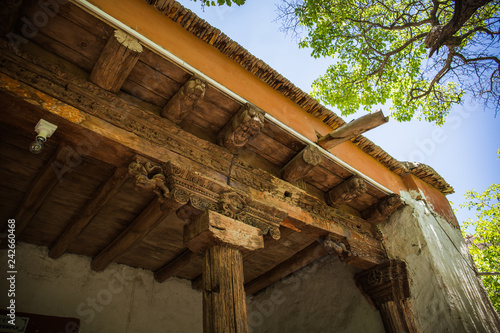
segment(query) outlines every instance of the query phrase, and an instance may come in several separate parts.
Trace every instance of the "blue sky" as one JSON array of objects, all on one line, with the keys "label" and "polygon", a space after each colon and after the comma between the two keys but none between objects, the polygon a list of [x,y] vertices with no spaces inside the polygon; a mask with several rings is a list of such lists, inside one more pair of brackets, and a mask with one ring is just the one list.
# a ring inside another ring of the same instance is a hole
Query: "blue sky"
[{"label": "blue sky", "polygon": [[[389,123],[366,133],[367,137],[398,160],[422,162],[431,166],[449,183],[455,188],[455,193],[447,197],[457,207],[464,199],[465,190],[483,191],[493,183],[500,183],[500,160],[496,158],[496,152],[500,147],[500,115],[494,119],[493,111],[484,111],[481,105],[468,101],[462,105],[454,106],[446,123],[441,127],[415,120],[405,123],[399,123],[392,119]],[[200,3],[189,0],[177,0],[184,6],[190,9],[209,23],[219,29],[254,55],[264,61],[305,92],[309,92],[312,81],[324,73],[331,59],[312,59],[309,50],[299,49],[296,42],[280,31],[280,22],[276,22],[276,5],[280,1],[262,0],[247,0],[246,4],[240,7],[206,7],[202,11]],[[474,217],[474,213],[459,208],[457,215],[459,222]],[[383,114],[389,114],[389,106],[382,106]],[[348,121],[354,117],[343,118]],[[333,112],[341,113],[330,107]],[[354,115],[355,119],[363,114]]]}]

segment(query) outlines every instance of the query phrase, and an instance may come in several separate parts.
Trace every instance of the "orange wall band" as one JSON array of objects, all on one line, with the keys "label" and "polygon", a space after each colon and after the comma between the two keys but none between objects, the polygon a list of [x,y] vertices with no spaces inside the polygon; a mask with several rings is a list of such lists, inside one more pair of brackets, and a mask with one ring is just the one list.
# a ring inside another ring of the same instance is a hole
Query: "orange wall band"
[{"label": "orange wall band", "polygon": [[[310,114],[246,70],[241,66],[221,53],[214,47],[202,41],[153,7],[141,0],[89,0],[90,3],[157,44],[204,74],[265,111],[278,120],[314,142],[316,139],[315,130],[324,135],[333,129]],[[396,193],[407,190],[416,188],[405,183],[400,176],[392,172],[372,157],[364,152],[352,142],[348,141],[330,150],[330,152],[360,172],[371,178]],[[445,196],[430,185],[420,181],[417,188],[428,188],[426,192],[443,197],[439,201],[446,200]]]}]

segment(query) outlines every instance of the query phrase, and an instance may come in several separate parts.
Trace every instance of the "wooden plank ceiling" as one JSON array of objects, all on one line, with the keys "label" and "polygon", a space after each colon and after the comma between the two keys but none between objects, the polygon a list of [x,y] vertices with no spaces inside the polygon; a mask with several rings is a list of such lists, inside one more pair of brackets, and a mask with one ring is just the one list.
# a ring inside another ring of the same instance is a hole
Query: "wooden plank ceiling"
[{"label": "wooden plank ceiling", "polygon": [[[14,216],[20,223],[19,240],[48,247],[52,256],[57,258],[65,252],[80,254],[94,258],[93,267],[105,268],[110,261],[165,273],[166,277],[173,275],[195,281],[201,275],[201,260],[187,250],[182,238],[184,222],[174,211],[159,222],[151,223],[147,230],[134,230],[143,237],[134,240],[118,254],[113,253],[113,243],[129,228],[135,228],[134,222],[156,214],[151,208],[157,197],[152,191],[137,191],[133,177],[128,176],[127,167],[141,151],[134,151],[108,139],[104,139],[68,122],[59,120],[59,128],[45,145],[41,155],[29,153],[28,146],[35,139],[34,125],[41,117],[50,118],[43,110],[2,92],[0,99],[3,115],[0,121],[0,218],[3,223]],[[59,14],[52,17],[27,43],[22,45],[22,50],[86,81],[116,29],[70,3],[59,8]],[[318,237],[327,233],[318,230],[308,231],[291,227],[293,220],[286,226],[280,226],[280,239],[265,235],[265,248],[244,255],[245,279],[250,293],[256,292],[285,275],[326,254],[326,250],[317,243]],[[192,77],[191,73],[145,47],[116,96],[152,114],[159,115],[164,107]],[[250,165],[279,178],[283,167],[305,148],[307,144],[265,119],[263,130],[238,153],[239,157]],[[217,136],[243,105],[208,84],[204,96],[192,111],[178,125],[184,131],[213,144],[217,144]],[[296,186],[324,203],[326,194],[353,177],[352,173],[328,158],[323,158]],[[359,219],[387,195],[366,182],[367,189],[362,195],[336,208]],[[18,16],[32,18],[38,9],[35,1],[25,1]],[[13,31],[22,34],[23,23],[19,20]]]}]

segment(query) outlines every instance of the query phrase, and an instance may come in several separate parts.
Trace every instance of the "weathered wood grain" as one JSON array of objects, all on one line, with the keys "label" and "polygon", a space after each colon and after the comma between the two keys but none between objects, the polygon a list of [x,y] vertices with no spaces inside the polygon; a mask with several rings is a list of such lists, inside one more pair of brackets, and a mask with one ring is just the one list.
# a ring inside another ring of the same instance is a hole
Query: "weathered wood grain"
[{"label": "weathered wood grain", "polygon": [[60,257],[67,249],[69,245],[85,228],[99,212],[120,189],[123,184],[129,179],[128,170],[125,168],[117,168],[113,174],[101,187],[91,200],[89,200],[78,216],[66,229],[63,234],[59,237],[54,245],[49,249],[49,256],[54,259]]},{"label": "weathered wood grain", "polygon": [[171,212],[175,211],[180,205],[173,201],[169,200],[161,203],[160,198],[156,197],[140,215],[116,238],[92,260],[91,265],[92,269],[96,271],[102,271],[119,256],[130,249],[135,243],[139,241],[159,224],[165,220]]},{"label": "weathered wood grain", "polygon": [[263,274],[259,277],[249,282],[245,286],[246,294],[252,295],[303,267],[315,261],[328,253],[323,247],[322,245],[317,242],[313,242],[313,243],[287,260],[284,261],[271,270]]},{"label": "weathered wood grain", "polygon": [[18,208],[15,217],[17,222],[16,229],[16,235],[20,236],[31,221],[33,217],[43,204],[53,188],[63,179],[67,172],[71,171],[71,168],[64,168],[73,150],[65,146],[61,146],[52,157],[45,165],[31,185],[29,190],[24,197],[21,204]]},{"label": "weathered wood grain", "polygon": [[381,110],[379,110],[373,113],[370,113],[355,120],[323,136],[318,139],[318,144],[324,148],[328,150],[369,130],[388,122],[388,117],[384,116]]},{"label": "weathered wood grain", "polygon": [[314,167],[321,163],[322,155],[318,148],[311,144],[306,147],[299,153],[289,162],[283,167],[282,172],[282,178],[290,183],[294,183],[299,180],[303,179]]},{"label": "weathered wood grain", "polygon": [[89,80],[102,88],[114,93],[119,91],[138,60],[143,50],[142,46],[137,39],[127,34],[121,30],[115,30],[114,34],[110,37],[99,57],[90,75]]},{"label": "weathered wood grain", "polygon": [[183,253],[167,264],[157,271],[155,272],[154,276],[156,281],[160,283],[177,274],[199,257],[198,255],[189,250],[185,250]]},{"label": "weathered wood grain", "polygon": [[243,261],[241,251],[226,245],[216,245],[207,249],[204,254],[203,267],[203,332],[208,333],[229,332],[248,333],[248,324],[246,308],[246,297],[243,282]]}]

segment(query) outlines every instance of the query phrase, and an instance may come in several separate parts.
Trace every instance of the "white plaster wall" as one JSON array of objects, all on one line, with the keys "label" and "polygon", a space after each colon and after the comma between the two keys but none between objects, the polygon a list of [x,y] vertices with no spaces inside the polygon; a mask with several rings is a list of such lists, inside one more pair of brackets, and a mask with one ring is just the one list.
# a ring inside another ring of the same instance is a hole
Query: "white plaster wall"
[{"label": "white plaster wall", "polygon": [[[202,294],[193,290],[187,280],[172,278],[160,284],[154,281],[152,272],[123,265],[113,264],[102,272],[96,273],[90,269],[90,258],[71,254],[66,254],[56,260],[49,258],[47,248],[18,242],[16,252],[17,277],[16,282],[16,298],[17,311],[56,316],[81,318],[81,333],[172,332],[202,332]],[[2,277],[0,284],[0,305],[4,310],[7,305],[7,297],[3,297],[8,288],[6,278]],[[0,262],[7,263],[6,250],[1,250],[0,255]]]},{"label": "white plaster wall", "polygon": [[407,206],[393,215],[387,222],[380,225],[388,255],[392,259],[400,259],[406,262],[409,273],[412,307],[419,332],[500,332],[500,321],[479,279],[474,272],[474,266],[460,231],[452,226],[445,220],[433,212],[418,193],[401,193]]},{"label": "white plaster wall", "polygon": [[248,299],[248,315],[250,332],[259,333],[289,333],[334,332],[351,333],[368,332],[372,333],[385,332],[379,313],[371,307],[356,286],[353,277],[356,269],[343,263],[336,256],[328,256],[307,266],[299,271],[276,283],[255,296]]}]

